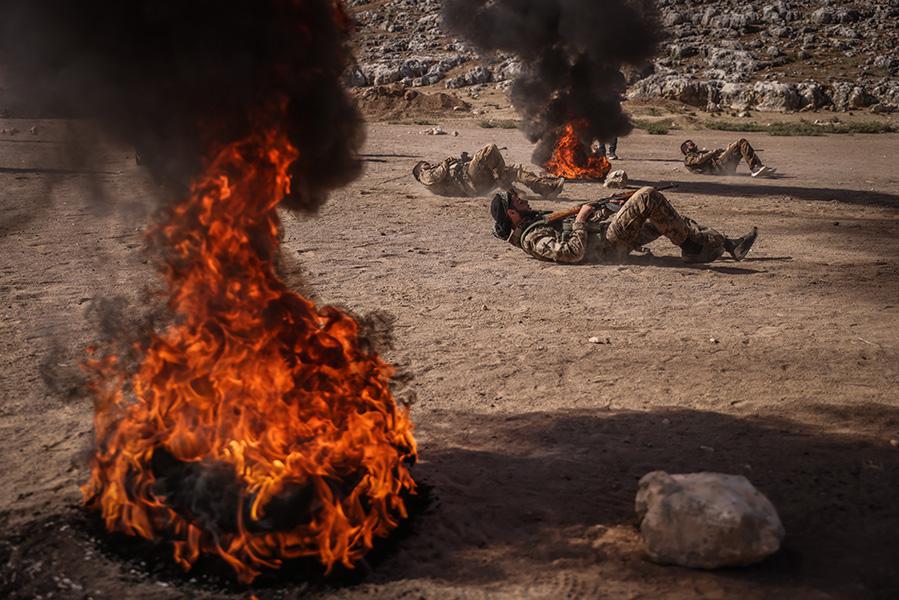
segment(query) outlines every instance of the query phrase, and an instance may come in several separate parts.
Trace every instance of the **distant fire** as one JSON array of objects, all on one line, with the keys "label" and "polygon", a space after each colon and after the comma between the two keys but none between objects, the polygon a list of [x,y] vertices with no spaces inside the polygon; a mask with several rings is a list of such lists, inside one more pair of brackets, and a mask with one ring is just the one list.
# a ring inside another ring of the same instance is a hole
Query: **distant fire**
[{"label": "distant fire", "polygon": [[609,161],[605,156],[596,155],[589,151],[578,135],[579,121],[567,123],[558,139],[552,155],[544,166],[547,173],[553,176],[561,176],[573,180],[583,179],[590,180],[603,180],[611,168]]},{"label": "distant fire", "polygon": [[315,557],[329,570],[338,563],[350,567],[372,547],[375,537],[387,535],[407,514],[403,496],[416,490],[407,465],[417,457],[408,411],[396,403],[387,385],[393,370],[359,341],[357,322],[337,308],[320,308],[288,289],[275,272],[279,246],[279,221],[275,208],[292,186],[288,168],[299,154],[282,133],[272,129],[220,148],[184,199],[149,234],[168,250],[162,267],[174,320],[142,349],[137,371],[127,370],[122,357],[94,349],[88,365],[95,397],[96,450],[83,492],[87,505],[99,511],[108,530],[173,543],[175,560],[187,569],[205,554],[221,556],[244,583],[294,557]]}]

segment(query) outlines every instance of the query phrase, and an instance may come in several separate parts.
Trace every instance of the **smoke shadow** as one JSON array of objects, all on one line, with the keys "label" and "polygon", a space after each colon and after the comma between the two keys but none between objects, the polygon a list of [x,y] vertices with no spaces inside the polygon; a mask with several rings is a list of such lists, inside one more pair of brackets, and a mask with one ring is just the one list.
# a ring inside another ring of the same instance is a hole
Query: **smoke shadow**
[{"label": "smoke shadow", "polygon": [[[800,586],[828,591],[853,590],[853,594],[889,596],[899,591],[899,508],[894,497],[899,485],[899,454],[882,439],[847,433],[823,433],[800,423],[773,417],[744,418],[712,412],[678,409],[647,412],[579,411],[517,415],[429,415],[431,422],[439,422],[445,444],[421,448],[426,460],[416,475],[435,489],[435,507],[413,524],[414,533],[400,551],[400,568],[388,576],[430,578],[452,582],[494,582],[513,576],[491,561],[478,560],[478,553],[511,555],[504,563],[518,565],[516,571],[545,569],[558,561],[587,562],[599,577],[635,582],[662,576],[668,589],[678,589],[679,582],[704,577],[726,585]],[[633,504],[639,477],[658,468],[671,472],[712,471],[745,474],[777,507],[788,534],[781,552],[761,564],[746,569],[703,572],[655,565],[641,558],[639,550],[623,551],[623,560],[603,560],[583,537],[595,526],[634,528]],[[808,408],[832,422],[880,432],[899,430],[899,409],[880,405]],[[439,558],[428,560],[425,549],[443,540]]]},{"label": "smoke shadow", "polygon": [[90,170],[76,169],[50,168],[38,167],[0,167],[0,173],[19,174],[63,175],[80,175],[84,174],[95,175],[118,175],[122,173],[115,171]]},{"label": "smoke shadow", "polygon": [[745,183],[710,181],[678,181],[676,191],[680,193],[703,195],[731,197],[790,196],[798,199],[812,201],[830,201],[835,200],[851,204],[899,208],[899,194],[859,190],[819,187],[808,187],[793,185],[776,185],[763,183],[751,178]]},{"label": "smoke shadow", "polygon": [[[886,442],[899,433],[899,408],[873,404],[830,406],[809,404],[802,413],[832,426],[829,430],[774,416],[745,417],[678,408],[643,412],[586,410],[516,414],[479,414],[432,411],[421,422],[423,462],[414,468],[420,494],[410,498],[411,517],[352,571],[338,569],[326,578],[315,561],[291,561],[280,571],[260,577],[251,588],[277,593],[322,593],[365,583],[367,587],[420,581],[473,586],[560,576],[567,569],[576,569],[575,583],[596,586],[596,597],[616,588],[693,589],[700,584],[729,594],[765,589],[766,597],[797,597],[819,592],[837,597],[896,597],[899,587],[899,507],[894,500],[899,484],[899,451]],[[51,574],[105,594],[143,598],[159,597],[157,585],[169,586],[171,593],[245,595],[249,588],[236,584],[229,569],[216,560],[203,560],[187,574],[173,563],[169,546],[105,533],[97,517],[73,506],[69,511],[10,527],[7,514],[0,513],[0,596],[25,599],[60,589]],[[657,468],[672,472],[712,471],[744,474],[776,505],[788,533],[781,551],[759,565],[741,569],[701,571],[655,565],[644,559],[639,548],[633,505],[639,477]]]},{"label": "smoke shadow", "polygon": [[688,269],[710,271],[731,275],[750,275],[764,273],[768,271],[758,269],[730,266],[729,265],[738,263],[735,261],[721,265],[719,261],[712,263],[688,263],[678,257],[649,255],[643,256],[637,256],[629,256],[627,261],[624,261],[620,264],[634,264],[643,266],[654,267]]}]

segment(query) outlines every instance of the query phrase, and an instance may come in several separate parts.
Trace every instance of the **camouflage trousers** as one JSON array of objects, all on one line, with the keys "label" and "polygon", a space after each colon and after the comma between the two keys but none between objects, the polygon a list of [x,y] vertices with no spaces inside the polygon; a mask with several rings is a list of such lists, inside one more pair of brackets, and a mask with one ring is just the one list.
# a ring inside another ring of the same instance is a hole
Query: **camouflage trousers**
[{"label": "camouflage trousers", "polygon": [[468,175],[475,189],[480,193],[486,193],[497,187],[507,187],[516,182],[520,183],[539,195],[545,195],[553,191],[556,179],[539,176],[520,165],[507,166],[499,148],[494,144],[489,144],[480,149],[474,156],[468,166]]},{"label": "camouflage trousers", "polygon": [[675,245],[679,246],[688,240],[708,249],[723,248],[725,239],[723,235],[715,230],[701,226],[693,220],[679,214],[663,194],[651,187],[643,187],[632,196],[610,220],[604,237],[620,254],[624,254],[649,243],[662,236],[666,237]]},{"label": "camouflage trousers", "polygon": [[753,171],[763,165],[750,144],[746,139],[741,139],[729,145],[728,145],[716,160],[719,170],[724,173],[734,173],[741,160],[745,161],[749,168]]}]

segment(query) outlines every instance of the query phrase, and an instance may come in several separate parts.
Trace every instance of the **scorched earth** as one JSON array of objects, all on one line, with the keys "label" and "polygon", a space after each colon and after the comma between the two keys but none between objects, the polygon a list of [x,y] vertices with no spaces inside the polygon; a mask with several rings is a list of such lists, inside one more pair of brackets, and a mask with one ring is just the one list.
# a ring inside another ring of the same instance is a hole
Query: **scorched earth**
[{"label": "scorched earth", "polygon": [[[421,462],[412,470],[423,495],[409,526],[383,545],[358,575],[308,583],[291,576],[260,581],[253,591],[259,599],[310,596],[465,598],[653,597],[838,598],[895,597],[899,592],[899,447],[899,374],[899,180],[894,169],[899,135],[751,138],[784,177],[761,181],[743,175],[715,178],[690,174],[679,164],[678,144],[688,136],[709,147],[724,146],[735,135],[707,130],[652,137],[639,131],[621,142],[619,163],[637,183],[678,183],[667,195],[682,212],[734,235],[758,225],[761,237],[746,261],[686,266],[663,239],[653,245],[654,256],[618,265],[566,266],[538,262],[491,236],[487,200],[433,197],[408,175],[415,162],[476,150],[488,141],[507,147],[508,162],[527,162],[531,148],[518,132],[458,123],[459,136],[422,136],[418,125],[371,124],[363,177],[331,198],[317,217],[285,214],[284,269],[289,285],[390,328],[393,340],[381,353],[401,370],[400,398],[417,397],[411,411]],[[92,433],[92,407],[89,398],[70,386],[87,345],[96,338],[102,298],[123,297],[139,308],[143,289],[157,277],[141,248],[149,201],[158,194],[127,148],[104,146],[99,160],[80,165],[60,149],[67,122],[7,122],[23,131],[37,124],[39,133],[0,138],[1,273],[0,278],[0,474],[0,592],[14,598],[246,598],[251,592],[208,574],[182,574],[171,566],[170,551],[118,553],[79,507]],[[708,572],[654,565],[642,558],[632,505],[638,477],[656,468],[678,473],[705,470],[744,474],[777,506],[787,532],[784,549],[770,560],[749,569]],[[558,201],[536,201],[539,208],[561,208],[607,193],[599,184],[570,183]],[[120,202],[95,202],[99,189]]]}]

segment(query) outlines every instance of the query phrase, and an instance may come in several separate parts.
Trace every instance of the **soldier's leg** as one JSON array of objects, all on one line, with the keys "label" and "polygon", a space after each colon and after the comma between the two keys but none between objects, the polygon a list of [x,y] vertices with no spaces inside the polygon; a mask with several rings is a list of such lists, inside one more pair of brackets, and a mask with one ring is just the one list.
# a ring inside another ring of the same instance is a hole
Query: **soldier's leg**
[{"label": "soldier's leg", "polygon": [[751,145],[745,138],[738,141],[740,154],[743,159],[752,171],[754,171],[761,167],[763,163],[758,157]]},{"label": "soldier's leg", "polygon": [[472,183],[478,192],[486,192],[503,183],[501,180],[506,169],[505,161],[498,147],[494,144],[488,144],[479,150],[468,165],[468,173]]},{"label": "soldier's leg", "polygon": [[561,178],[542,177],[526,169],[520,165],[513,165],[505,170],[503,179],[510,183],[514,181],[518,182],[524,185],[534,192],[542,196],[553,196],[561,192],[564,182]]},{"label": "soldier's leg", "polygon": [[744,140],[740,140],[727,146],[716,160],[722,173],[734,173],[741,159],[740,144]]},{"label": "soldier's leg", "polygon": [[744,139],[740,139],[727,147],[718,159],[723,171],[734,173],[741,160],[745,161],[752,172],[756,170],[763,165],[748,140]]},{"label": "soldier's leg", "polygon": [[694,221],[679,214],[665,197],[654,188],[644,187],[636,192],[611,219],[606,237],[611,242],[633,248],[648,242],[644,225],[651,224],[659,234],[665,236],[674,244],[683,247],[685,254],[701,254],[705,257],[714,255],[712,260],[723,253],[724,236],[714,230],[702,227]]}]

